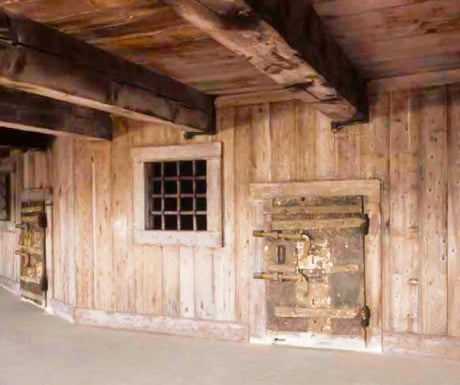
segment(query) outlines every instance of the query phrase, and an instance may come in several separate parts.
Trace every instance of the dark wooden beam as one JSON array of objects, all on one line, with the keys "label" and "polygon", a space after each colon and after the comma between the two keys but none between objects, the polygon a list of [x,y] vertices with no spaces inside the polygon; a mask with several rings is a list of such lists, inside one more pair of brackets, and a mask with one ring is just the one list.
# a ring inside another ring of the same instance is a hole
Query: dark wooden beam
[{"label": "dark wooden beam", "polygon": [[[7,127],[27,131],[56,135],[76,135],[94,139],[112,140],[112,120],[109,114],[99,111],[24,92],[0,87],[0,127]],[[0,137],[3,137],[4,131],[0,131]]]},{"label": "dark wooden beam", "polygon": [[188,86],[140,65],[131,62],[51,28],[0,9],[0,85],[48,97],[134,119],[152,122],[166,122],[188,129],[203,132],[213,132],[215,123],[214,98]]},{"label": "dark wooden beam", "polygon": [[6,128],[0,126],[0,146],[5,146],[10,148],[29,149],[36,149],[45,150],[49,147],[52,142],[53,137],[48,135],[33,132],[29,132]]},{"label": "dark wooden beam", "polygon": [[335,121],[366,119],[368,114],[368,106],[365,83],[340,47],[327,32],[320,18],[308,0],[163,0],[175,8],[176,12],[232,51],[247,58],[255,67],[278,83],[286,87],[305,91],[305,100],[312,104]]}]

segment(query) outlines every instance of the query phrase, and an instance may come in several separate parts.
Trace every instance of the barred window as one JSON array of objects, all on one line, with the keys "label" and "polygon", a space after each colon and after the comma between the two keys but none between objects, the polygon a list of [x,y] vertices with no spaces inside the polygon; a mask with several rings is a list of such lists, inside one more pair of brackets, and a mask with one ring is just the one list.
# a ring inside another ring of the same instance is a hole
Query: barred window
[{"label": "barred window", "polygon": [[134,242],[142,244],[173,245],[208,247],[221,247],[223,243],[222,234],[222,170],[221,165],[222,147],[221,143],[203,143],[198,144],[152,147],[140,147],[132,149],[133,168],[134,174],[133,182],[134,210]]},{"label": "barred window", "polygon": [[0,221],[9,221],[11,213],[10,212],[11,205],[10,202],[11,199],[10,192],[11,191],[10,186],[11,181],[9,173],[0,173]]},{"label": "barred window", "polygon": [[186,161],[150,162],[145,163],[146,209],[146,216],[145,220],[146,230],[207,231],[207,160],[188,160]]}]

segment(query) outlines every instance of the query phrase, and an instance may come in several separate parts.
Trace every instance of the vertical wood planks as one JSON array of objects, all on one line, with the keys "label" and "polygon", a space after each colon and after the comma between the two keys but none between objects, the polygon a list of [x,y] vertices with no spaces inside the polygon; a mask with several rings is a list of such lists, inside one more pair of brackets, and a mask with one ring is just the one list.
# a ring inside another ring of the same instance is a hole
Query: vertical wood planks
[{"label": "vertical wood planks", "polygon": [[449,87],[449,99],[448,146],[448,241],[448,328],[448,335],[453,336],[460,337],[460,85],[454,85]]},{"label": "vertical wood planks", "polygon": [[391,94],[390,166],[390,234],[391,238],[390,257],[390,264],[391,294],[390,301],[391,329],[397,331],[408,331],[415,332],[418,328],[417,290],[419,277],[418,270],[418,182],[419,178],[418,167],[418,122],[415,118],[419,107],[415,104],[412,112],[410,102],[410,95],[407,90]]},{"label": "vertical wood planks", "polygon": [[[381,218],[380,223],[372,223],[376,220],[370,217],[371,223],[370,234],[365,238],[366,250],[376,249],[375,254],[380,257],[373,259],[366,259],[366,269],[374,271],[381,269],[385,277],[389,276],[389,246],[390,242],[389,229],[389,165],[390,103],[388,94],[381,94],[370,98],[370,123],[361,126],[360,144],[361,158],[360,162],[361,178],[376,178],[380,180],[382,185],[381,208]],[[389,304],[391,285],[386,282],[366,281],[366,293],[378,293],[375,297],[366,299],[373,310],[374,319],[370,322],[380,328],[389,327],[390,313],[384,305]],[[379,226],[381,231],[381,237],[373,236],[377,229],[373,230],[373,226]]]},{"label": "vertical wood planks", "polygon": [[[385,330],[430,334],[460,336],[460,253],[458,196],[460,192],[459,86],[450,86],[448,99],[444,87],[416,93],[407,91],[376,96],[371,101],[371,123],[347,128],[337,135],[330,132],[330,120],[300,101],[225,108],[218,111],[218,134],[213,138],[194,138],[192,142],[213,140],[223,143],[223,179],[224,247],[215,249],[134,245],[131,238],[133,209],[130,153],[132,146],[163,145],[185,143],[180,132],[161,126],[123,121],[117,123],[115,139],[112,143],[92,143],[66,138],[57,138],[53,151],[55,278],[56,298],[73,303],[72,263],[77,268],[76,297],[78,306],[125,312],[164,314],[176,317],[256,324],[255,318],[265,310],[264,304],[250,302],[257,290],[264,291],[263,286],[254,289],[252,277],[254,254],[249,245],[251,237],[248,197],[249,183],[260,182],[322,179],[377,178],[383,181],[382,220],[382,240],[368,237],[365,247],[380,248],[380,260],[367,261],[370,270],[383,263],[383,317]],[[21,182],[30,187],[45,185],[47,177],[43,168],[51,169],[45,156],[32,153],[17,158],[24,161]],[[14,265],[0,258],[0,270],[14,271]],[[381,297],[371,299],[373,308],[379,308]],[[380,282],[367,282],[373,293]],[[0,247],[6,254],[14,249],[10,246]],[[2,233],[2,241],[12,239]]]},{"label": "vertical wood planks", "polygon": [[214,319],[214,299],[213,276],[213,250],[209,248],[196,248],[194,258],[195,296],[195,310],[196,318],[201,319]]},{"label": "vertical wood planks", "polygon": [[194,249],[182,247],[180,250],[180,316],[184,318],[195,318],[196,313],[195,310],[195,292],[194,287],[196,278],[200,279],[200,277],[195,277]]},{"label": "vertical wood planks", "polygon": [[[296,125],[296,110],[294,101],[270,104],[270,127],[272,143],[271,158],[271,163],[270,167],[273,180],[278,182],[289,181],[293,181],[297,179]],[[253,148],[253,151],[259,151],[259,148]]]},{"label": "vertical wood planks", "polygon": [[315,166],[316,168],[316,179],[333,179],[335,176],[335,168],[337,155],[335,149],[335,141],[334,136],[331,131],[330,120],[318,111],[314,111],[314,115],[316,116],[315,123],[316,151],[315,150],[316,158]]},{"label": "vertical wood planks", "polygon": [[317,149],[316,144],[315,120],[316,116],[314,112],[308,104],[300,101],[296,101],[296,146],[295,151],[297,154],[297,176],[299,181],[303,181],[314,180],[316,176],[316,164],[317,150],[321,154],[322,148]]},{"label": "vertical wood planks", "polygon": [[115,288],[115,295],[116,301],[115,306],[118,311],[133,311],[135,307],[135,298],[134,276],[132,266],[130,262],[131,246],[132,212],[131,171],[129,132],[125,122],[117,120],[111,148],[112,168],[111,172],[112,190],[112,232],[114,271],[113,277]]},{"label": "vertical wood planks", "polygon": [[[256,280],[251,275],[262,267],[260,261],[263,251],[261,248],[262,239],[252,237],[252,230],[258,230],[263,229],[264,221],[263,208],[261,207],[248,204],[251,216],[247,232],[250,239],[249,244],[249,299],[250,309],[249,313],[250,337],[262,338],[265,337],[266,329],[266,281]],[[265,104],[253,107],[252,113],[253,117],[251,134],[252,150],[252,182],[256,183],[265,182],[270,182],[272,179],[272,168],[269,166],[273,157],[273,153],[279,150],[272,145],[270,110],[269,106]],[[293,125],[289,130],[297,130],[297,126]],[[296,111],[289,110],[291,114]],[[297,148],[292,148],[293,152]],[[294,170],[297,172],[303,170]]]},{"label": "vertical wood planks", "polygon": [[249,189],[249,185],[252,181],[252,173],[251,152],[253,148],[251,141],[252,112],[251,107],[240,107],[235,110],[235,120],[234,124],[235,134],[235,145],[234,149],[235,155],[236,194],[235,247],[236,279],[236,319],[240,322],[247,323],[249,311],[248,306],[248,286],[251,272],[249,270],[249,258],[250,258],[248,246],[249,238],[248,230],[249,226],[249,212],[248,207]]},{"label": "vertical wood planks", "polygon": [[420,225],[421,267],[420,300],[421,307],[420,318],[420,330],[422,334],[443,335],[447,330],[447,157],[446,150],[447,146],[446,103],[446,91],[444,87],[423,91],[420,95],[421,114],[420,119],[421,158],[422,164],[420,198]]},{"label": "vertical wood planks", "polygon": [[166,314],[170,316],[179,316],[180,312],[180,269],[179,248],[174,246],[163,246],[163,280],[164,306]]},{"label": "vertical wood planks", "polygon": [[111,177],[112,173],[111,160],[111,143],[101,142],[92,143],[93,153],[93,188],[95,208],[93,214],[95,217],[95,232],[94,269],[95,277],[97,277],[95,284],[95,294],[96,308],[108,311],[112,311],[115,309],[113,287],[114,281],[112,239],[112,192]]},{"label": "vertical wood planks", "polygon": [[54,189],[53,200],[54,206],[53,219],[55,236],[53,261],[53,265],[55,269],[54,281],[55,289],[55,298],[69,304],[75,304],[76,289],[75,258],[75,205],[74,172],[75,167],[74,160],[74,139],[69,137],[60,137],[55,140],[53,156],[54,166]]},{"label": "vertical wood planks", "polygon": [[214,272],[213,274],[214,286],[215,317],[219,320],[233,321],[235,317],[235,256],[234,252],[235,242],[235,218],[236,214],[235,197],[235,185],[236,181],[235,170],[235,156],[234,149],[235,141],[234,118],[234,108],[225,108],[217,111],[217,132],[216,141],[221,142],[223,146],[222,165],[222,188],[223,192],[222,196],[223,214],[223,235],[224,247],[219,249],[214,249],[214,262],[213,260]]},{"label": "vertical wood planks", "polygon": [[85,308],[94,308],[95,304],[94,297],[94,282],[93,249],[94,241],[93,228],[92,224],[94,215],[93,210],[93,186],[92,167],[93,159],[91,146],[82,140],[75,140],[75,200],[76,208],[75,212],[76,230],[75,238],[76,242],[76,278],[77,298],[76,305]]},{"label": "vertical wood planks", "polygon": [[[339,179],[355,179],[360,177],[360,133],[362,130],[362,126],[351,126],[335,134],[331,134],[334,138],[336,147],[335,152],[335,176]],[[331,158],[334,156],[331,153]]]}]

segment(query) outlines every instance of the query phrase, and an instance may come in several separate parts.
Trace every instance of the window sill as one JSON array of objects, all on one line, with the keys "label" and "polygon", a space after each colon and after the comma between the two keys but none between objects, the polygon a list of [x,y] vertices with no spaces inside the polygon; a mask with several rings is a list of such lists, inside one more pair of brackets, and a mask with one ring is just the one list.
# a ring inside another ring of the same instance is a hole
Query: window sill
[{"label": "window sill", "polygon": [[205,231],[201,232],[187,231],[158,231],[134,230],[134,242],[138,244],[165,245],[169,245],[193,247],[223,247],[222,234],[219,232],[213,232]]},{"label": "window sill", "polygon": [[0,231],[4,231],[11,232],[16,231],[16,227],[14,222],[6,221],[0,221]]}]

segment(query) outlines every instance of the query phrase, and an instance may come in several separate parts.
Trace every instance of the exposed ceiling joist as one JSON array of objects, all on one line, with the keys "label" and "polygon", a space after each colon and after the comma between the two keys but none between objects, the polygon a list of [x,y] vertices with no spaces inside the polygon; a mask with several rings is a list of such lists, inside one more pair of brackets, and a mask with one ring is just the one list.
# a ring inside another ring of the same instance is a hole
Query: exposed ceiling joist
[{"label": "exposed ceiling joist", "polygon": [[45,150],[51,145],[52,137],[48,135],[32,132],[27,132],[8,128],[0,127],[0,146],[5,146],[10,148],[31,149],[36,149]]},{"label": "exposed ceiling joist", "polygon": [[213,98],[173,79],[142,66],[123,59],[96,47],[53,29],[2,10],[0,14],[0,85],[48,97],[134,119],[152,122],[168,122],[192,131],[209,132],[214,131],[215,117]]},{"label": "exposed ceiling joist", "polygon": [[[0,127],[7,127],[19,130],[56,135],[76,135],[93,139],[112,140],[112,121],[110,115],[104,112],[79,106],[24,92],[0,87]],[[5,131],[0,131],[0,137],[3,139]]]},{"label": "exposed ceiling joist", "polygon": [[321,20],[308,0],[163,0],[172,5],[178,14],[232,51],[247,58],[254,66],[276,82],[290,88],[305,90],[306,100],[335,121],[362,120],[367,118],[368,108],[365,83],[339,46],[326,31]]}]

